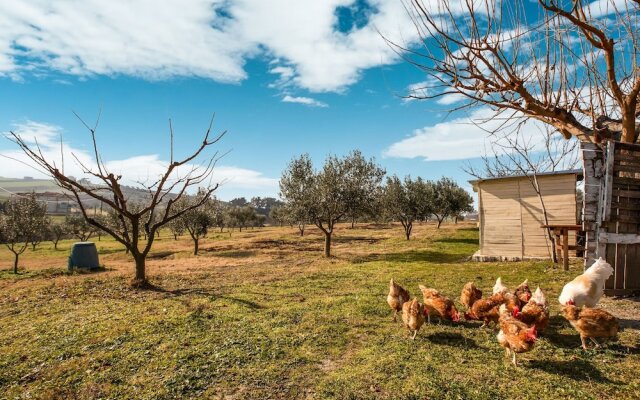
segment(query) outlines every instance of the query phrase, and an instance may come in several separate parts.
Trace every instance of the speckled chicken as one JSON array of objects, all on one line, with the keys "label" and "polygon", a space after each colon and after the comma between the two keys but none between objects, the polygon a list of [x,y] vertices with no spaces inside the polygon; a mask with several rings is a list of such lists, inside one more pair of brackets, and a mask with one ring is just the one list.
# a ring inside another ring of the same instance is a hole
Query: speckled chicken
[{"label": "speckled chicken", "polygon": [[468,310],[470,309],[475,301],[481,299],[483,292],[476,287],[473,282],[469,282],[464,285],[461,294],[460,299],[460,303]]},{"label": "speckled chicken", "polygon": [[393,317],[393,321],[396,322],[397,320],[397,313],[403,311],[403,304],[410,300],[410,296],[409,292],[396,283],[391,279],[389,287],[389,293],[387,297],[387,301],[390,307],[394,312]]},{"label": "speckled chicken", "polygon": [[499,319],[499,307],[504,304],[509,312],[511,313],[519,311],[519,306],[517,298],[512,294],[505,291],[499,291],[488,298],[476,300],[472,305],[470,310],[464,314],[466,320],[476,320],[483,321],[483,325],[480,327],[485,327],[491,322],[492,322],[497,324]]},{"label": "speckled chicken", "polygon": [[583,349],[587,350],[587,339],[590,339],[598,348],[600,344],[596,339],[597,337],[606,341],[617,336],[620,328],[617,318],[602,309],[590,308],[585,307],[581,309],[573,304],[573,301],[569,300],[568,304],[563,307],[562,311],[564,316],[578,332],[580,335]]},{"label": "speckled chicken", "polygon": [[532,293],[528,285],[528,279],[524,281],[515,289],[514,294],[517,297],[521,304],[527,304],[527,303],[530,299],[532,295]]},{"label": "speckled chicken", "polygon": [[535,325],[537,332],[539,333],[543,332],[548,324],[549,318],[549,309],[544,295],[540,288],[538,287],[530,299],[520,312],[517,312],[517,318],[529,326]]},{"label": "speckled chicken", "polygon": [[409,331],[413,333],[412,339],[415,339],[416,336],[421,327],[424,323],[424,309],[423,305],[418,302],[417,298],[414,298],[413,300],[405,302],[402,307],[402,316],[403,322],[405,326]]},{"label": "speckled chicken", "polygon": [[453,301],[448,298],[435,289],[428,288],[422,285],[418,285],[423,295],[424,306],[428,319],[429,323],[431,319],[431,316],[436,317],[440,320],[447,320],[457,322],[460,320],[460,315]]},{"label": "speckled chicken", "polygon": [[516,354],[527,352],[533,349],[537,338],[537,334],[535,325],[530,327],[519,320],[513,317],[504,304],[500,306],[500,313],[499,324],[500,330],[497,336],[497,339],[500,345],[505,348],[506,357],[512,356],[512,363],[517,366]]}]

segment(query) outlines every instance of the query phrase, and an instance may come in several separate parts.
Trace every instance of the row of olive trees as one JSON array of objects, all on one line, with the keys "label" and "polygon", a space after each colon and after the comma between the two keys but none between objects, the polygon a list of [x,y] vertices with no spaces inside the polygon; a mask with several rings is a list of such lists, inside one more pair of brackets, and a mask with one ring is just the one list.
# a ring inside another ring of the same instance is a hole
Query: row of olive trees
[{"label": "row of olive trees", "polygon": [[473,199],[470,194],[451,179],[444,177],[437,181],[424,180],[418,176],[415,180],[407,176],[403,181],[396,176],[388,178],[382,194],[381,203],[381,210],[382,214],[393,220],[400,222],[404,228],[406,240],[410,239],[414,222],[425,220],[434,217],[437,221],[437,228],[439,228],[444,220],[449,217],[457,220],[464,213],[473,211]]},{"label": "row of olive trees", "polygon": [[[212,228],[219,228],[221,232],[226,228],[238,228],[241,232],[243,228],[261,226],[265,224],[267,217],[259,213],[250,205],[235,206],[232,204],[227,204],[217,200],[214,197],[204,202],[200,207],[192,209],[188,212],[170,222],[168,226],[175,240],[186,232],[192,239],[194,246],[194,255],[198,255],[200,239],[204,238]],[[180,201],[186,204],[179,204],[180,207],[187,207],[190,203],[199,202],[204,193],[200,192],[195,197],[184,197]]]},{"label": "row of olive trees", "polygon": [[378,166],[373,159],[368,160],[358,151],[354,151],[343,158],[332,156],[327,158],[321,170],[315,170],[309,155],[305,154],[291,161],[284,171],[280,181],[280,196],[285,202],[284,206],[272,209],[271,217],[280,224],[297,225],[302,236],[306,224],[313,224],[323,232],[325,240],[324,254],[328,258],[331,254],[331,240],[336,224],[340,221],[348,219],[353,223],[360,218],[375,220],[389,219],[401,222],[405,230],[405,236],[409,240],[414,221],[427,219],[433,216],[438,222],[438,229],[445,218],[456,218],[464,213],[473,211],[473,198],[450,178],[443,178],[435,182],[408,178],[401,180],[395,176],[389,177],[384,185],[385,170]]}]

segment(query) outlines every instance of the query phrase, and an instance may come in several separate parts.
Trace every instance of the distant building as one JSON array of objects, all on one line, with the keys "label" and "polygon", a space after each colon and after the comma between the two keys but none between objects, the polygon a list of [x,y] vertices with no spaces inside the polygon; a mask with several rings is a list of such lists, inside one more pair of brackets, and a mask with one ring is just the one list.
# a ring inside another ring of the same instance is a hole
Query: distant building
[{"label": "distant building", "polygon": [[34,179],[33,177],[29,176],[24,176],[23,180],[28,181],[33,181]]}]

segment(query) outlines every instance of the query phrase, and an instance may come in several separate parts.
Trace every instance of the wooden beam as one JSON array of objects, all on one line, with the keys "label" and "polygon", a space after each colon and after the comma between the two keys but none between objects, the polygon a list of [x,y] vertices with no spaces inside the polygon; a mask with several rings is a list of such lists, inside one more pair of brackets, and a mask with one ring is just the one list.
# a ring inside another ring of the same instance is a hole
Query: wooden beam
[{"label": "wooden beam", "polygon": [[603,197],[602,196],[603,201],[602,208],[603,206],[602,221],[609,221],[611,214],[611,207],[613,184],[613,178],[615,154],[615,142],[611,141],[607,144],[605,159],[605,173]]},{"label": "wooden beam", "polygon": [[611,233],[600,233],[599,238],[601,242],[612,244],[640,244],[640,235],[638,234]]}]

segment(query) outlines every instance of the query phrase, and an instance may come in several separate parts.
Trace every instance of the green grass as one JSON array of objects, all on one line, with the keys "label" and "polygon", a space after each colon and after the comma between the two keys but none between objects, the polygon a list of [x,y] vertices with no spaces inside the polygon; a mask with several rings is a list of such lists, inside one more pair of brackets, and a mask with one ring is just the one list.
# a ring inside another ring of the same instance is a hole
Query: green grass
[{"label": "green grass", "polygon": [[[103,239],[99,246],[112,252],[101,257],[108,270],[94,274],[70,276],[49,268],[47,260],[55,263],[67,253],[46,248],[24,254],[28,272],[16,278],[7,272],[0,272],[0,398],[123,398],[162,399],[185,398],[249,398],[418,399],[433,398],[458,399],[547,398],[604,399],[640,398],[640,336],[636,303],[631,300],[604,300],[603,306],[626,317],[619,341],[602,350],[581,351],[577,334],[558,314],[556,299],[564,283],[578,273],[577,265],[569,273],[554,268],[547,262],[497,263],[474,263],[466,260],[477,248],[477,231],[467,225],[458,230],[449,226],[437,232],[432,226],[417,226],[414,240],[404,241],[400,229],[341,228],[337,234],[333,260],[321,258],[321,239],[314,230],[300,239],[293,229],[268,229],[221,235],[205,240],[201,257],[190,256],[191,244],[185,237],[178,242],[163,237],[154,251],[173,255],[150,260],[149,269],[154,289],[141,291],[128,287],[133,267],[115,243]],[[496,332],[473,323],[433,324],[422,329],[414,342],[400,323],[393,323],[385,300],[391,276],[417,296],[419,284],[436,287],[457,301],[462,284],[471,280],[488,293],[498,275],[512,288],[527,277],[534,287],[539,284],[553,306],[550,326],[533,351],[522,356],[520,368],[511,366],[495,339]],[[9,256],[0,252],[0,263]]]}]

